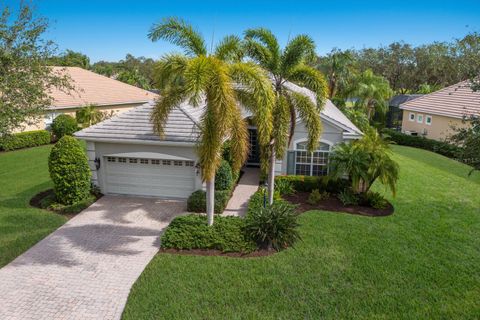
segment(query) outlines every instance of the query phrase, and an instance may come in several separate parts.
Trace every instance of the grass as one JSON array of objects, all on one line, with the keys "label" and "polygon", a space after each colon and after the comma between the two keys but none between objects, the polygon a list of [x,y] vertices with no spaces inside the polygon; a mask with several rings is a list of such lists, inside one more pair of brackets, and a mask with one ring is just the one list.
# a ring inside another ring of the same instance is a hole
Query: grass
[{"label": "grass", "polygon": [[52,184],[48,172],[47,162],[49,153],[52,146],[50,145],[16,151],[0,153],[0,267],[4,266],[61,225],[65,223],[66,217],[29,206],[30,199],[39,192],[51,188]]},{"label": "grass", "polygon": [[[395,157],[402,169],[396,199],[387,196],[397,210],[392,216],[375,218],[311,210],[300,217],[302,241],[293,248],[268,257],[247,259],[161,254],[155,257],[133,287],[123,315],[124,319],[183,318],[200,319],[408,319],[478,319],[480,315],[480,220],[480,173],[467,177],[468,167],[454,161],[427,151],[394,145]],[[380,186],[375,186],[376,191],[384,191]]]}]

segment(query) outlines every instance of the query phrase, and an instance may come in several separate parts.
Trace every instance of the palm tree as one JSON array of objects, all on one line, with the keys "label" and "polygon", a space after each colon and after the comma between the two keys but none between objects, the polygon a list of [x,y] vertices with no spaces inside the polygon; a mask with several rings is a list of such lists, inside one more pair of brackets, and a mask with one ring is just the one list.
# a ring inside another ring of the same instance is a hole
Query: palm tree
[{"label": "palm tree", "polygon": [[394,94],[388,82],[385,78],[375,75],[369,68],[354,79],[349,91],[348,96],[351,98],[357,99],[355,105],[356,108],[363,109],[366,113],[369,120],[371,120],[375,113],[385,114],[388,107],[388,100]]},{"label": "palm tree", "polygon": [[163,128],[171,110],[184,101],[188,101],[195,107],[205,105],[200,127],[201,132],[198,147],[199,162],[202,169],[202,177],[206,183],[208,225],[213,224],[214,202],[214,184],[215,174],[221,162],[223,141],[228,138],[236,142],[230,145],[233,171],[239,170],[245,161],[248,153],[248,132],[246,123],[242,116],[238,103],[242,102],[244,107],[252,111],[254,119],[258,125],[260,145],[267,145],[272,129],[271,112],[275,100],[271,84],[265,72],[255,64],[241,62],[241,40],[234,36],[225,37],[218,45],[213,53],[209,54],[204,40],[198,31],[181,19],[168,18],[152,27],[148,36],[153,42],[162,39],[167,40],[183,48],[184,54],[166,54],[158,63],[155,70],[155,76],[158,87],[161,91],[152,115],[155,131],[162,137],[164,133]]},{"label": "palm tree", "polygon": [[85,128],[97,123],[105,119],[105,114],[98,110],[96,105],[89,105],[84,107],[77,111],[76,112],[76,118],[78,123],[79,123]]},{"label": "palm tree", "polygon": [[329,94],[330,99],[336,98],[339,93],[341,95],[346,87],[348,87],[349,80],[351,79],[353,74],[354,74],[353,65],[354,60],[350,51],[343,51],[335,49],[325,57],[319,58],[319,62],[318,66],[319,70],[325,74],[328,80]]},{"label": "palm tree", "polygon": [[[259,28],[245,30],[245,47],[247,55],[256,62],[269,73],[273,82],[275,93],[275,103],[273,111],[273,129],[268,147],[262,149],[263,163],[268,159],[268,187],[269,203],[273,204],[274,182],[274,168],[276,155],[282,156],[290,143],[294,133],[297,115],[302,119],[308,129],[308,150],[313,151],[317,146],[321,133],[321,127],[320,112],[324,105],[327,94],[327,84],[322,74],[317,70],[306,63],[316,60],[315,47],[313,40],[308,35],[299,35],[290,40],[282,51],[277,39],[270,30]],[[316,102],[312,100],[305,91],[293,89],[291,82],[312,90],[316,95]]]},{"label": "palm tree", "polygon": [[330,160],[330,171],[333,176],[339,178],[346,174],[349,176],[352,184],[352,189],[354,193],[366,193],[377,179],[384,185],[390,188],[394,196],[396,192],[396,183],[398,179],[399,167],[397,163],[391,159],[391,152],[388,142],[381,138],[376,129],[370,127],[364,131],[364,137],[360,140],[349,143],[342,143],[335,148]]}]

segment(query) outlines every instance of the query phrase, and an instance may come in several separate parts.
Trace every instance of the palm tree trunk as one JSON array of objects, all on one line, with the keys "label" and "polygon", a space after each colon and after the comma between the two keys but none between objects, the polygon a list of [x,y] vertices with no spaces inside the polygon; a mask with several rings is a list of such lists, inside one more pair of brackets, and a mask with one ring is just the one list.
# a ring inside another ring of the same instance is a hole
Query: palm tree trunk
[{"label": "palm tree trunk", "polygon": [[206,181],[206,209],[208,226],[214,225],[213,224],[214,220],[214,206],[215,196],[214,198],[215,192],[215,179],[214,177],[211,179]]},{"label": "palm tree trunk", "polygon": [[275,157],[276,159],[275,152],[275,147],[272,143],[271,148],[271,150],[269,162],[269,166],[268,181],[267,180],[268,186],[268,202],[270,205],[273,204],[274,194],[274,188],[275,168]]}]

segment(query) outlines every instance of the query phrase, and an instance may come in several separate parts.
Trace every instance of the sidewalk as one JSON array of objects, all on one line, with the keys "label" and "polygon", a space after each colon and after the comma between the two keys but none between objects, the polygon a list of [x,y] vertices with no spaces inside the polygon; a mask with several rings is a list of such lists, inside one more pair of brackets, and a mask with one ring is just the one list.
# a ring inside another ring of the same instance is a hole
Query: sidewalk
[{"label": "sidewalk", "polygon": [[248,201],[253,194],[257,191],[259,186],[260,172],[260,168],[253,168],[247,167],[243,169],[244,173],[235,189],[233,194],[227,205],[226,209],[224,210],[223,215],[234,216],[244,216],[247,211]]}]

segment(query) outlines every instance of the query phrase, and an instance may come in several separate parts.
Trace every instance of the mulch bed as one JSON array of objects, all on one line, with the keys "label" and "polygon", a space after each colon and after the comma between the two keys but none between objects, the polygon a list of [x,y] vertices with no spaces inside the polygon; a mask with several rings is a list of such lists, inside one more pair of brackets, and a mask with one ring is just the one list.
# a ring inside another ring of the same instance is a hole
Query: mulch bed
[{"label": "mulch bed", "polygon": [[340,200],[336,196],[331,196],[327,199],[320,201],[317,205],[312,205],[307,202],[310,193],[304,192],[297,192],[291,195],[285,195],[281,197],[294,204],[298,205],[298,211],[303,212],[313,210],[321,210],[346,213],[359,215],[373,217],[379,217],[391,215],[394,211],[394,207],[389,203],[386,209],[377,209],[370,207],[357,205],[355,206],[344,206]]},{"label": "mulch bed", "polygon": [[171,254],[183,255],[204,256],[218,256],[238,258],[251,258],[269,256],[278,252],[274,250],[257,250],[251,253],[229,252],[225,253],[219,250],[207,249],[189,249],[185,250],[173,249],[166,249],[162,248],[159,250],[159,254],[166,254],[164,253]]}]

